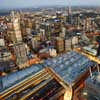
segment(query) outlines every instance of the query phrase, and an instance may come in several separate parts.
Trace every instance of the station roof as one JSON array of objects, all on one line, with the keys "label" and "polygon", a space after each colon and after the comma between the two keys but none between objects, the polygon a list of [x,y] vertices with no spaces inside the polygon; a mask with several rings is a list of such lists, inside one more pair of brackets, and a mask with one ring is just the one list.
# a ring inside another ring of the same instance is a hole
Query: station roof
[{"label": "station roof", "polygon": [[17,84],[18,83],[22,81],[28,77],[35,74],[43,69],[43,66],[38,64],[39,65],[32,65],[31,67],[24,69],[20,71],[14,72],[6,76],[2,77],[0,77],[0,92],[1,92],[10,87]]},{"label": "station roof", "polygon": [[52,69],[53,69],[53,71],[63,79],[66,84],[71,85],[72,85],[75,80],[77,80],[78,77],[88,69],[88,67],[94,66],[95,64],[95,63],[89,60],[89,59],[82,55],[73,51],[69,52],[67,54],[63,54],[54,58],[46,60],[45,60],[43,64],[32,65],[31,67],[18,71],[12,73],[7,75],[7,76],[0,77],[0,92],[4,91],[10,87],[11,87],[17,84],[25,79],[26,79],[30,76],[34,75],[43,69],[43,68],[48,67]]},{"label": "station roof", "polygon": [[72,86],[72,85],[77,78],[81,75],[83,75],[81,74],[87,71],[85,70],[89,69],[87,68],[93,66],[95,63],[89,60],[89,59],[82,55],[73,51],[71,52],[70,52],[66,54],[64,54],[58,57],[51,59],[46,60],[45,62],[45,66],[52,68],[55,72],[57,74],[63,79],[66,84],[67,82],[67,84]]}]

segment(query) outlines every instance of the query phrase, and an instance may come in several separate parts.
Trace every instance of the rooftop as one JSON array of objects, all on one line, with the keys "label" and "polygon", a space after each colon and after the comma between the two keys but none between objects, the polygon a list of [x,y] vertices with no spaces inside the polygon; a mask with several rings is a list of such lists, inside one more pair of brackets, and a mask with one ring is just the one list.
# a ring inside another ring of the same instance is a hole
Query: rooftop
[{"label": "rooftop", "polygon": [[78,53],[71,51],[73,52],[70,52],[68,53],[55,58],[46,60],[45,62],[45,66],[52,68],[55,72],[56,73],[62,78],[65,82],[66,83],[70,85],[72,85],[77,78],[81,75],[83,75],[81,74],[87,71],[85,70],[89,69],[87,68],[93,66],[95,63],[89,60],[89,59],[82,55]]}]

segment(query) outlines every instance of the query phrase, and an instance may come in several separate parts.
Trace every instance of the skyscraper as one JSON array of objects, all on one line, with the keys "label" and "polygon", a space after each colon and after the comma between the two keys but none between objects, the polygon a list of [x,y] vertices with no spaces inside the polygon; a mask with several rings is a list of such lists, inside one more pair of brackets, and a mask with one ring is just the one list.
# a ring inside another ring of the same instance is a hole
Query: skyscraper
[{"label": "skyscraper", "polygon": [[69,1],[68,12],[68,24],[72,24],[72,12],[71,7],[70,0],[67,1]]},{"label": "skyscraper", "polygon": [[22,41],[22,37],[20,25],[20,17],[19,13],[15,14],[14,13],[13,11],[11,17],[12,15],[12,20],[11,18],[12,22],[12,26],[13,30],[12,28],[13,31],[11,35],[13,35],[11,37],[12,39],[10,40],[13,40],[13,43],[17,43]]}]

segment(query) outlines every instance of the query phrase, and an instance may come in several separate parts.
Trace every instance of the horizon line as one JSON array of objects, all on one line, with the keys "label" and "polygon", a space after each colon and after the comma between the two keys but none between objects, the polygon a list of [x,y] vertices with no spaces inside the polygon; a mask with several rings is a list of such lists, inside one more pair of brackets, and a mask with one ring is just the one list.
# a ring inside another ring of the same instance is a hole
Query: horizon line
[{"label": "horizon line", "polygon": [[[8,10],[13,9],[25,9],[26,8],[27,9],[36,8],[49,7],[55,7],[53,6],[57,7],[61,6],[62,7],[68,7],[70,5],[36,5],[38,6],[33,6],[21,7],[4,7],[0,8],[0,10],[5,9],[5,10],[8,9]],[[100,7],[99,5],[71,5],[71,7]]]}]

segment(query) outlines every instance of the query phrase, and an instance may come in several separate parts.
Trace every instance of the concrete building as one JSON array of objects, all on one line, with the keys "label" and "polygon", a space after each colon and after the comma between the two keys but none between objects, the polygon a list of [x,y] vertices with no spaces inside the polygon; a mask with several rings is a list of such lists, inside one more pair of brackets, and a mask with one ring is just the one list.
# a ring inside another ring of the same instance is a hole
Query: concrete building
[{"label": "concrete building", "polygon": [[57,37],[56,40],[56,48],[58,53],[60,53],[64,51],[64,39],[63,38]]},{"label": "concrete building", "polygon": [[28,59],[27,55],[27,51],[26,44],[22,43],[18,43],[18,44],[13,45],[14,53],[16,56],[16,64],[19,65],[26,63]]},{"label": "concrete building", "polygon": [[20,15],[18,14],[14,15],[12,12],[12,18],[13,28],[14,34],[13,32],[14,36],[11,38],[14,38],[14,41],[12,42],[18,43],[16,42],[21,42],[22,41],[22,37],[20,25]]}]

